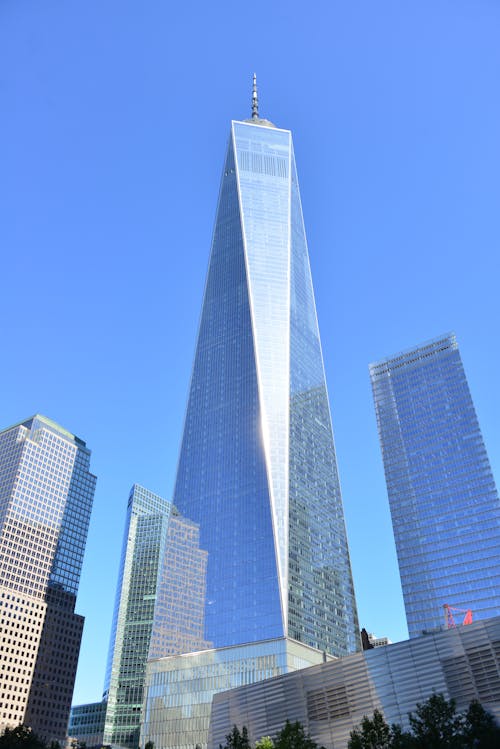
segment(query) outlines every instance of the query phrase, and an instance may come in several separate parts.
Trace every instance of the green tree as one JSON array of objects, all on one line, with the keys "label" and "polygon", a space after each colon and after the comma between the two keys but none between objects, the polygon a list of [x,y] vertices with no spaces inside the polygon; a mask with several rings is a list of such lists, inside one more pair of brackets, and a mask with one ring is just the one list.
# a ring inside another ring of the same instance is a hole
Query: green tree
[{"label": "green tree", "polygon": [[359,728],[352,731],[348,749],[500,749],[500,728],[493,717],[476,701],[471,702],[466,713],[457,713],[455,701],[446,699],[442,694],[434,694],[423,703],[419,703],[415,712],[408,715],[412,732],[405,732],[400,725],[394,724],[389,727],[382,714],[376,710],[372,719],[364,717]]},{"label": "green tree", "polygon": [[292,723],[288,720],[287,720],[284,727],[276,737],[274,741],[274,749],[318,749],[318,745],[307,735],[301,723],[297,722]]},{"label": "green tree", "polygon": [[463,745],[464,720],[462,715],[457,715],[455,699],[448,700],[441,694],[434,693],[423,703],[417,703],[416,712],[408,715],[416,749],[454,749]]},{"label": "green tree", "polygon": [[265,736],[255,743],[255,749],[274,749],[274,743],[270,736]]},{"label": "green tree", "polygon": [[248,737],[248,732],[246,726],[243,726],[241,733],[240,732],[236,725],[235,725],[230,733],[226,735],[226,743],[223,748],[219,743],[219,749],[251,749],[250,743]]},{"label": "green tree", "polygon": [[391,729],[391,738],[390,749],[414,749],[415,745],[413,736],[409,732],[403,731],[402,727],[398,724],[392,724]]},{"label": "green tree", "polygon": [[474,700],[470,704],[465,716],[464,739],[464,746],[468,749],[498,749],[500,746],[500,728],[496,723],[494,717],[484,709],[478,701]]},{"label": "green tree", "polygon": [[373,718],[364,717],[359,728],[352,731],[348,745],[348,749],[410,749],[414,746],[412,736],[408,733],[403,731],[401,727],[397,724],[389,726],[381,712],[375,709]]},{"label": "green tree", "polygon": [[0,749],[46,749],[45,743],[27,726],[21,724],[14,728],[6,728],[0,738]]},{"label": "green tree", "polygon": [[154,749],[154,742],[150,741],[147,741],[145,744],[145,749]]},{"label": "green tree", "polygon": [[371,719],[366,716],[364,716],[359,729],[351,731],[348,749],[390,749],[391,730],[380,711],[375,710]]}]

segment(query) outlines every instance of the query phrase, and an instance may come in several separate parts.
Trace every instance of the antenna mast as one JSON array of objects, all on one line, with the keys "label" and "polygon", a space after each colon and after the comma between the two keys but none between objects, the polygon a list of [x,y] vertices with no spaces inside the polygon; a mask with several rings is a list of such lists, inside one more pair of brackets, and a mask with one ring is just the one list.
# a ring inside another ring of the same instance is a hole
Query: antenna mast
[{"label": "antenna mast", "polygon": [[256,74],[254,72],[253,77],[252,103],[252,119],[259,119],[258,107],[258,103],[257,86]]}]

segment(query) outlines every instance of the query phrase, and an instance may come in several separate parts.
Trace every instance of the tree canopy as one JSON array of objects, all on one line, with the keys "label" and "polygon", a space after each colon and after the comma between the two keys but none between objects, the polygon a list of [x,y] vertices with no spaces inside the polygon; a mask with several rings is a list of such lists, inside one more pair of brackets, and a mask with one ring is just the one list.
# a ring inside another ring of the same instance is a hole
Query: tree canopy
[{"label": "tree canopy", "polygon": [[[292,723],[288,719],[284,726],[274,739],[268,736],[262,737],[255,745],[255,749],[324,749],[323,747],[319,748],[317,744],[307,735],[301,723],[297,722]],[[226,737],[226,742],[225,746],[219,745],[219,749],[251,749],[247,728],[243,726],[241,733],[235,725],[231,732]]]},{"label": "tree canopy", "polygon": [[274,749],[318,749],[318,745],[307,735],[301,723],[297,721],[293,723],[287,720],[284,727],[276,737],[274,741]]},{"label": "tree canopy", "polygon": [[[0,749],[47,749],[46,744],[27,726],[21,724],[13,728],[5,728],[0,738]],[[57,742],[53,742],[51,748]]]},{"label": "tree canopy", "polygon": [[219,743],[219,749],[251,749],[250,743],[248,737],[247,727],[243,726],[241,733],[236,725],[235,725],[230,733],[226,735],[226,743],[223,748]]},{"label": "tree canopy", "polygon": [[443,695],[434,693],[427,701],[418,704],[415,712],[409,714],[410,731],[404,731],[399,724],[388,725],[381,713],[376,710],[372,718],[364,717],[359,728],[351,732],[348,749],[494,749],[500,747],[500,729],[491,715],[476,701],[471,702],[466,713],[457,713],[455,701],[446,699]]},{"label": "tree canopy", "polygon": [[[434,693],[427,701],[417,704],[415,712],[408,715],[410,730],[404,730],[400,724],[389,725],[380,711],[376,710],[371,718],[364,717],[359,727],[351,732],[348,749],[500,749],[500,728],[491,714],[486,711],[478,701],[472,701],[465,712],[457,714],[455,701],[446,699],[442,694]],[[265,736],[255,743],[255,749],[323,749],[308,735],[300,722],[291,722],[287,720],[280,732],[273,738]],[[225,746],[219,745],[219,749],[252,749],[247,729],[244,725],[240,731],[236,725],[226,737]]]}]

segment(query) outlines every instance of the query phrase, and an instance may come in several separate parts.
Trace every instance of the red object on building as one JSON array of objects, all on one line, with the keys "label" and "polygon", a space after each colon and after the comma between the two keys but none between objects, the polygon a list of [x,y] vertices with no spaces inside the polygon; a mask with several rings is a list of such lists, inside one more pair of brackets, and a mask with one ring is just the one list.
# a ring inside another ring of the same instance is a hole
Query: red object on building
[{"label": "red object on building", "polygon": [[452,612],[465,614],[464,619],[463,617],[462,625],[467,625],[473,623],[473,614],[471,609],[462,609],[451,606],[445,603],[443,607],[445,612],[445,629],[455,628],[457,626]]}]

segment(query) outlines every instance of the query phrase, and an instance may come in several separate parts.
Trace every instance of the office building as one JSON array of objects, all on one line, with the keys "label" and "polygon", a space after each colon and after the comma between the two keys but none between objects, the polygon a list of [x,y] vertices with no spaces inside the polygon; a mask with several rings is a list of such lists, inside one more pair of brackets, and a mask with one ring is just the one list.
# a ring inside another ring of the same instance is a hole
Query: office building
[{"label": "office building", "polygon": [[408,626],[410,637],[418,636],[424,632],[456,623],[500,615],[500,503],[469,389],[455,336],[447,335],[370,366],[370,371]]},{"label": "office building", "polygon": [[46,740],[65,741],[84,619],[74,611],[96,480],[89,470],[90,452],[84,442],[45,417],[38,415],[0,432],[0,728],[25,723]]},{"label": "office building", "polygon": [[85,749],[100,749],[103,745],[104,728],[105,724],[107,703],[104,701],[77,705],[71,707],[68,735],[71,742],[77,741],[80,746],[85,746]]},{"label": "office building", "polygon": [[[72,706],[69,735],[90,747],[99,747],[103,744],[126,749],[134,749],[138,746],[146,664],[149,652],[176,653],[208,646],[203,639],[203,605],[205,597],[206,552],[199,549],[199,527],[181,516],[167,500],[136,484],[132,488],[129,496],[103,696],[102,702]],[[165,585],[164,575],[168,575],[169,586]]]},{"label": "office building", "polygon": [[417,703],[425,702],[434,692],[455,700],[459,712],[466,710],[472,700],[477,700],[500,722],[500,617],[495,618],[401,642],[371,649],[312,667],[220,693],[214,696],[209,733],[208,749],[218,749],[234,725],[247,727],[251,745],[264,736],[276,736],[287,720],[299,721],[317,744],[328,749],[347,749],[351,730],[359,727],[364,716],[371,717],[376,709],[382,713],[389,724],[397,723],[409,730],[408,713],[416,711]]},{"label": "office building", "polygon": [[107,705],[104,729],[103,744],[133,749],[138,746],[145,670],[150,644],[159,570],[164,554],[171,508],[170,502],[137,484],[132,487],[129,497],[119,573],[103,698]]},{"label": "office building", "polygon": [[[326,653],[338,656],[360,649],[359,631],[318,326],[291,133],[259,117],[254,85],[251,120],[232,122],[223,172],[173,502],[180,512],[199,526],[201,549],[207,552],[204,638],[213,650],[211,660],[218,674],[217,653],[241,646],[243,663],[247,646],[260,653],[265,661],[287,671],[292,661],[306,666]],[[169,717],[183,718],[198,722],[187,742],[205,744],[211,691],[200,687],[200,695],[175,695],[169,686],[168,708],[163,709],[164,726],[174,726]],[[161,669],[171,672],[172,662],[166,658],[150,666],[143,737],[167,747],[181,739],[150,731],[153,711],[161,709]],[[257,678],[263,667],[250,666],[246,678]],[[191,656],[192,665],[207,658],[202,652]],[[196,721],[190,712],[187,704],[200,706]],[[301,644],[304,657],[294,657]],[[186,655],[174,657],[187,664]]]}]

